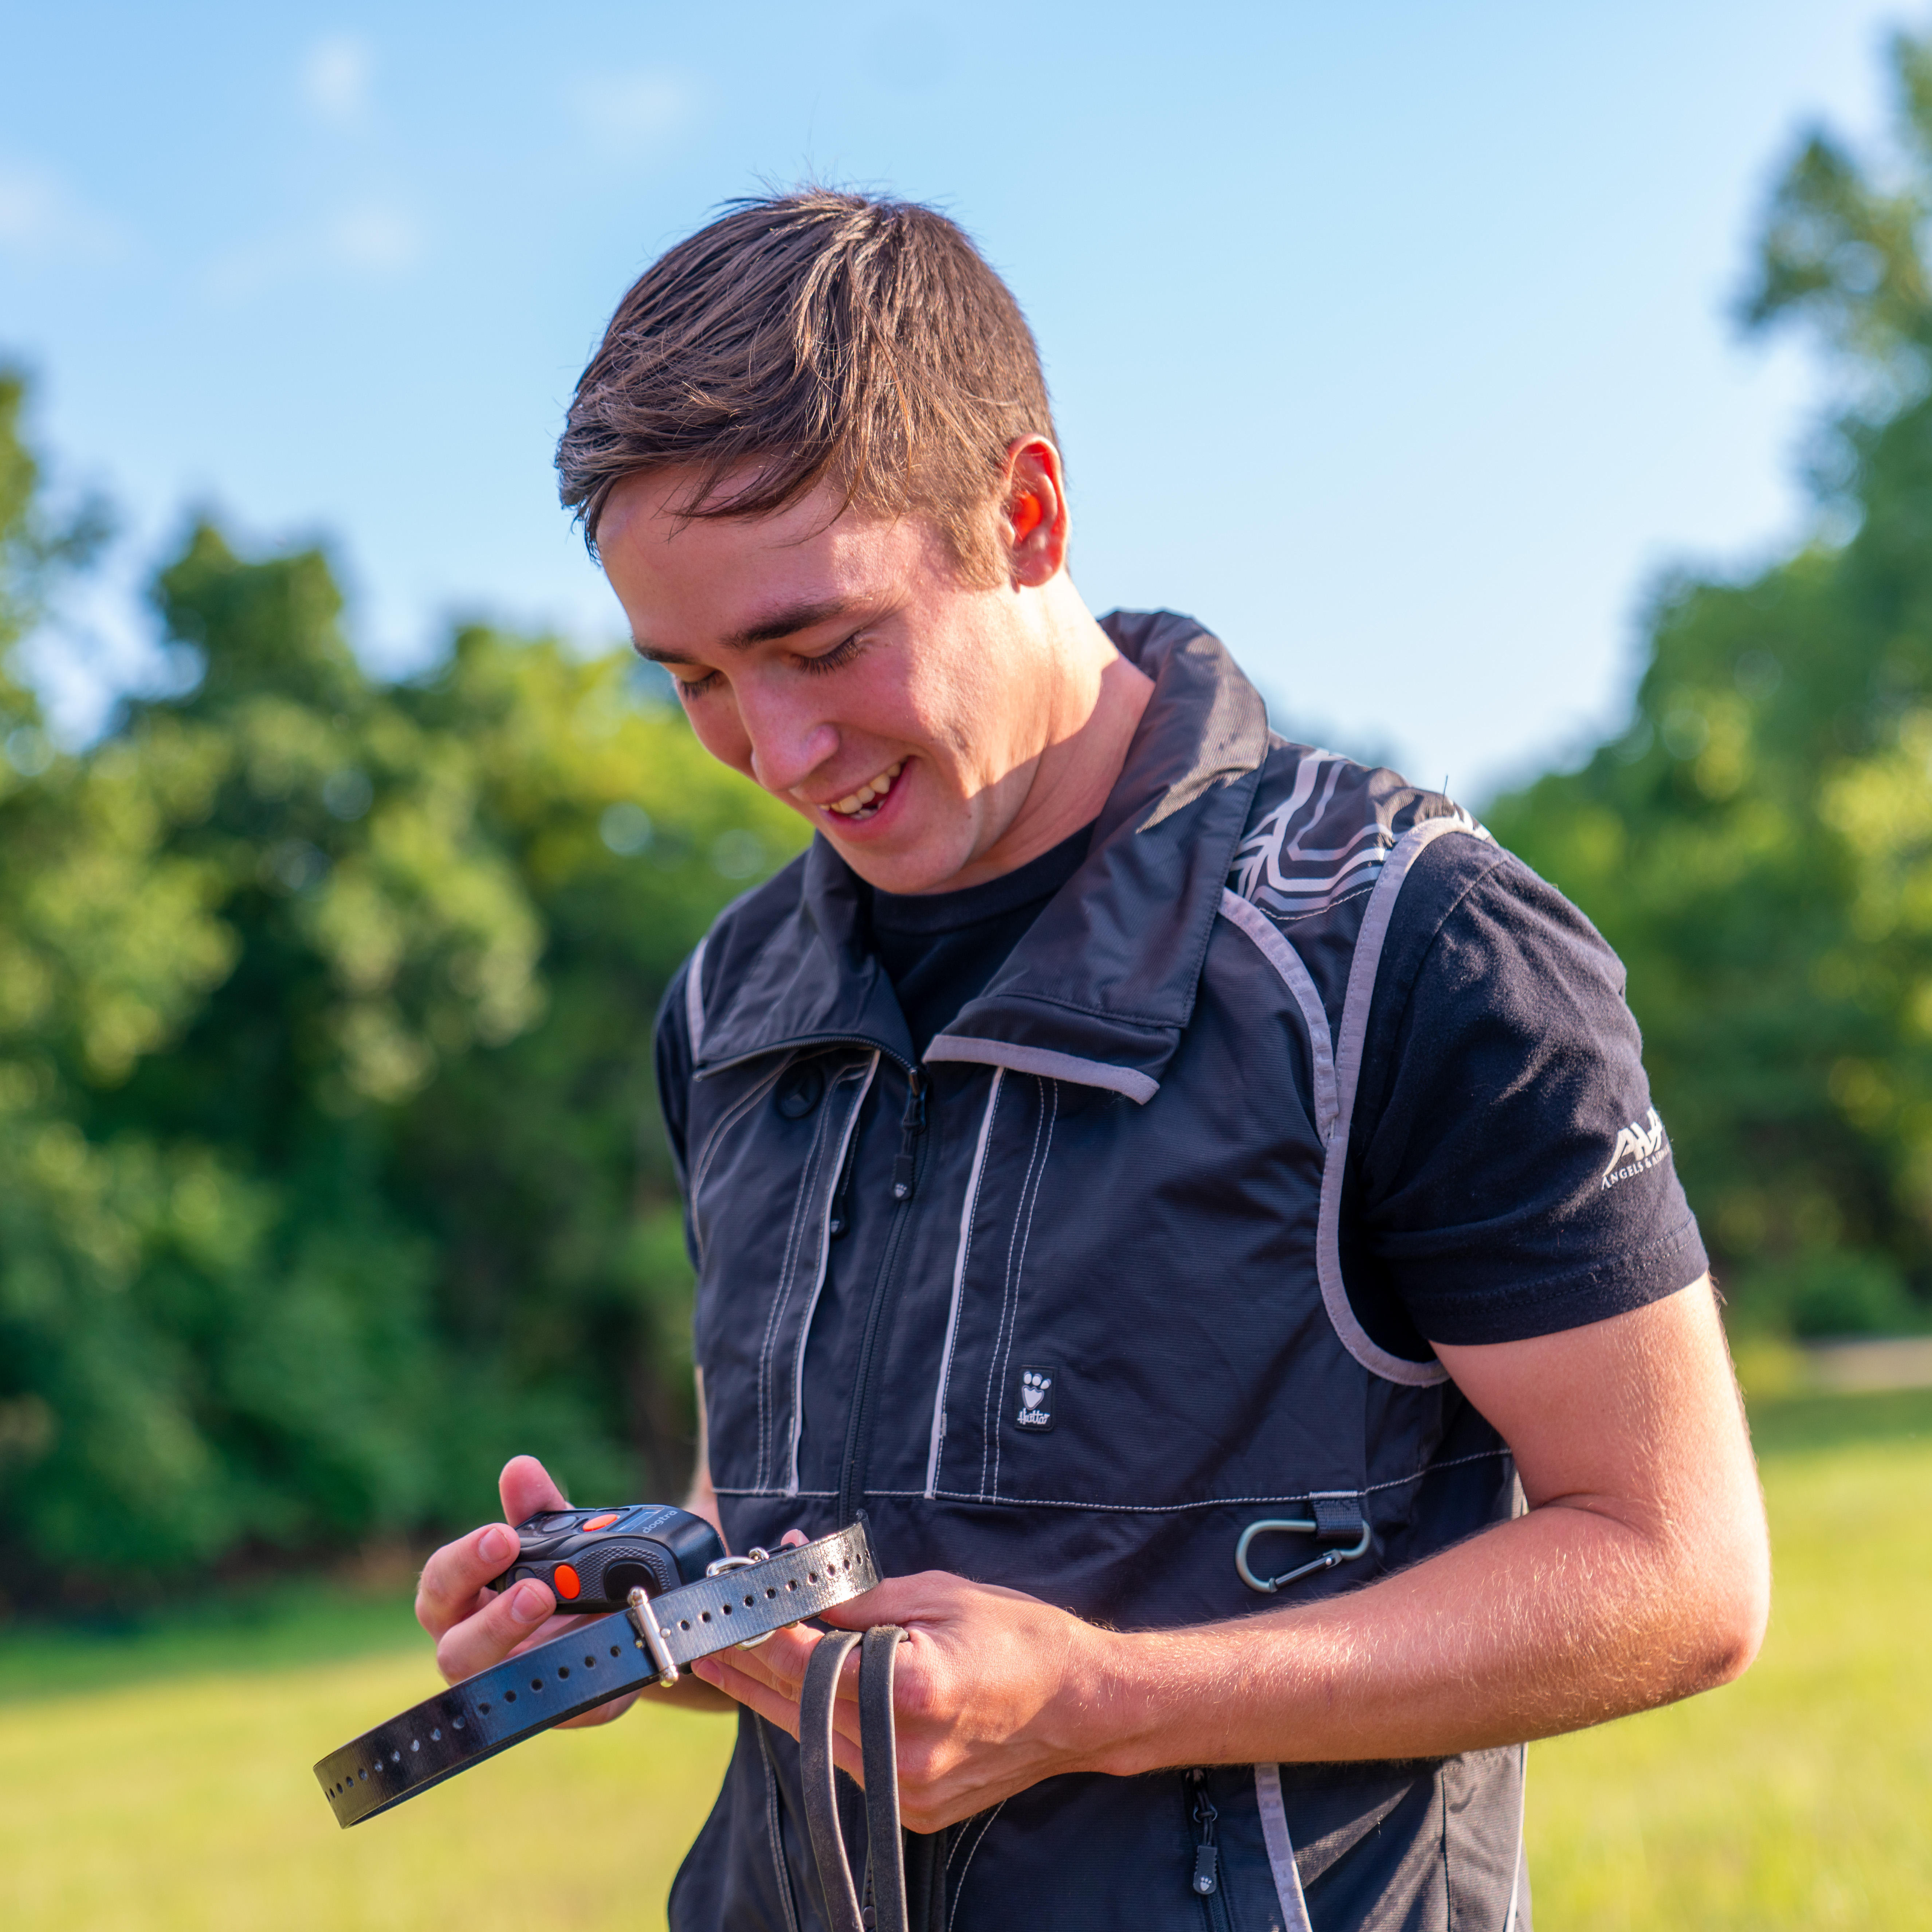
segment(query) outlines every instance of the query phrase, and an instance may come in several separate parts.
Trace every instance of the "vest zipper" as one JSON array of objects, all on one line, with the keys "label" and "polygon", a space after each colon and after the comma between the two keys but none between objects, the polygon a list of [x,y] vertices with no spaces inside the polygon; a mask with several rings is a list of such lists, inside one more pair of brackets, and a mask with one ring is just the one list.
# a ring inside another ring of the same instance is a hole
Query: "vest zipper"
[{"label": "vest zipper", "polygon": [[900,1145],[894,1162],[892,1196],[896,1202],[909,1202],[914,1195],[920,1139],[926,1130],[926,1076],[917,1068],[909,1072],[908,1100],[902,1116]]},{"label": "vest zipper", "polygon": [[1218,1890],[1218,1850],[1214,1839],[1218,1812],[1207,1795],[1204,1771],[1195,1768],[1186,1774],[1193,1796],[1192,1820],[1196,1844],[1191,1888],[1204,1900]]},{"label": "vest zipper", "polygon": [[892,1216],[861,1338],[839,1482],[837,1520],[841,1528],[849,1526],[856,1520],[862,1502],[863,1485],[887,1320],[896,1284],[898,1258],[926,1148],[928,1079],[922,1069],[908,1069],[908,1093],[900,1124],[900,1143],[893,1169]]},{"label": "vest zipper", "polygon": [[1191,1814],[1195,1854],[1189,1888],[1201,1901],[1209,1925],[1220,1931],[1229,1925],[1228,1907],[1221,1892],[1216,1832],[1218,1812],[1208,1794],[1205,1770],[1195,1768],[1184,1774],[1192,1799]]}]

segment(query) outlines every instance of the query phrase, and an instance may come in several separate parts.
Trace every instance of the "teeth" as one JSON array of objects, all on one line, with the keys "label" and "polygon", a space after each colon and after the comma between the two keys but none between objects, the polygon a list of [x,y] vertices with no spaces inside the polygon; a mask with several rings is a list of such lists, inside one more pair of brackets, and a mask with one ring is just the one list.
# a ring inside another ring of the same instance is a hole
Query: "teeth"
[{"label": "teeth", "polygon": [[841,815],[854,816],[871,806],[875,800],[884,796],[904,767],[902,759],[863,784],[851,793],[831,803],[828,808]]}]

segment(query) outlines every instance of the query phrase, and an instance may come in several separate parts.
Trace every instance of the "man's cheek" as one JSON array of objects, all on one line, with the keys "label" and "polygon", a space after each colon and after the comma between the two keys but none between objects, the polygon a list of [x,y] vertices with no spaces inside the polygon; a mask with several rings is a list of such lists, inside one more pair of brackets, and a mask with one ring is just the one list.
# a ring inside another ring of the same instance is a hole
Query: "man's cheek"
[{"label": "man's cheek", "polygon": [[687,714],[695,736],[707,753],[718,761],[762,786],[763,782],[757,769],[754,746],[742,724],[729,691],[708,695],[687,704]]}]

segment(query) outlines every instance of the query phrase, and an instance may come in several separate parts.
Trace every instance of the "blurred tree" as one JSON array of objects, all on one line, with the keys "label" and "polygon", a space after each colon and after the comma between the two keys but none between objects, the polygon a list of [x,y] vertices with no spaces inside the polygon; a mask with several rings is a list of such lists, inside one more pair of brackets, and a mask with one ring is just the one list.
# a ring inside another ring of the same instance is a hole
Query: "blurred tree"
[{"label": "blurred tree", "polygon": [[1497,834],[1578,900],[1624,956],[1658,1096],[1689,1189],[1740,1316],[1816,1334],[1918,1325],[1932,1287],[1932,381],[1928,222],[1932,211],[1932,42],[1900,37],[1892,50],[1898,104],[1895,150],[1881,174],[1821,132],[1806,138],[1774,194],[1744,315],[1752,327],[1808,325],[1840,372],[1843,400],[1812,465],[1821,502],[1820,534],[1794,557],[1744,582],[1680,577],[1661,587],[1652,613],[1652,652],[1630,730],[1576,772],[1550,776],[1497,803],[1489,818]]},{"label": "blurred tree", "polygon": [[[798,821],[711,764],[636,664],[471,627],[433,676],[403,687],[372,683],[345,644],[328,566],[313,550],[244,561],[205,524],[156,583],[160,616],[201,668],[184,694],[130,702],[113,730],[81,755],[56,755],[24,688],[0,688],[0,1574],[17,1596],[58,1578],[82,1591],[257,1552],[310,1552],[476,1518],[506,1453],[535,1449],[586,1496],[674,1493],[689,1455],[686,1264],[650,1090],[651,1019],[663,985],[723,900],[798,846]],[[90,530],[48,528],[17,429],[17,380],[0,391],[0,646],[32,625],[56,569],[83,562]]]}]

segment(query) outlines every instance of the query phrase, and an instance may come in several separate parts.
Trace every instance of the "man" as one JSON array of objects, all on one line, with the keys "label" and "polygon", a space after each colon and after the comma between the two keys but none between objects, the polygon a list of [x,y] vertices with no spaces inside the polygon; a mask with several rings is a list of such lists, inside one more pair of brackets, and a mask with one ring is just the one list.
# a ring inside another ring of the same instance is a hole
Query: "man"
[{"label": "man", "polygon": [[[908,1824],[942,1840],[949,1928],[1525,1927],[1521,1744],[1721,1684],[1748,1666],[1766,1620],[1768,1565],[1760,1497],[1702,1252],[1648,1098],[1617,963],[1586,922],[1444,798],[1268,734],[1261,700],[1214,638],[1171,614],[1090,616],[1069,578],[1066,483],[1034,344],[1012,298],[956,227],[922,208],[816,192],[744,204],[668,254],[629,292],[576,392],[559,466],[645,656],[668,668],[700,742],[813,825],[811,850],[724,913],[672,988],[659,1022],[660,1088],[695,1262],[702,1441],[695,1498],[737,1550],[866,1520],[886,1582],[831,1620],[910,1630],[898,1677],[899,1769]],[[696,1667],[741,1726],[723,1794],[673,1890],[674,1927],[800,1931],[824,1922],[796,1786],[797,1694],[814,1634],[801,1630]],[[487,1598],[508,1532],[488,1525],[432,1558],[418,1608],[452,1679],[550,1632],[540,1585]],[[561,1500],[526,1458],[504,1474],[511,1520]],[[1211,515],[1214,478],[1192,476],[1178,482]],[[859,1769],[848,1684],[841,1762]]]}]

